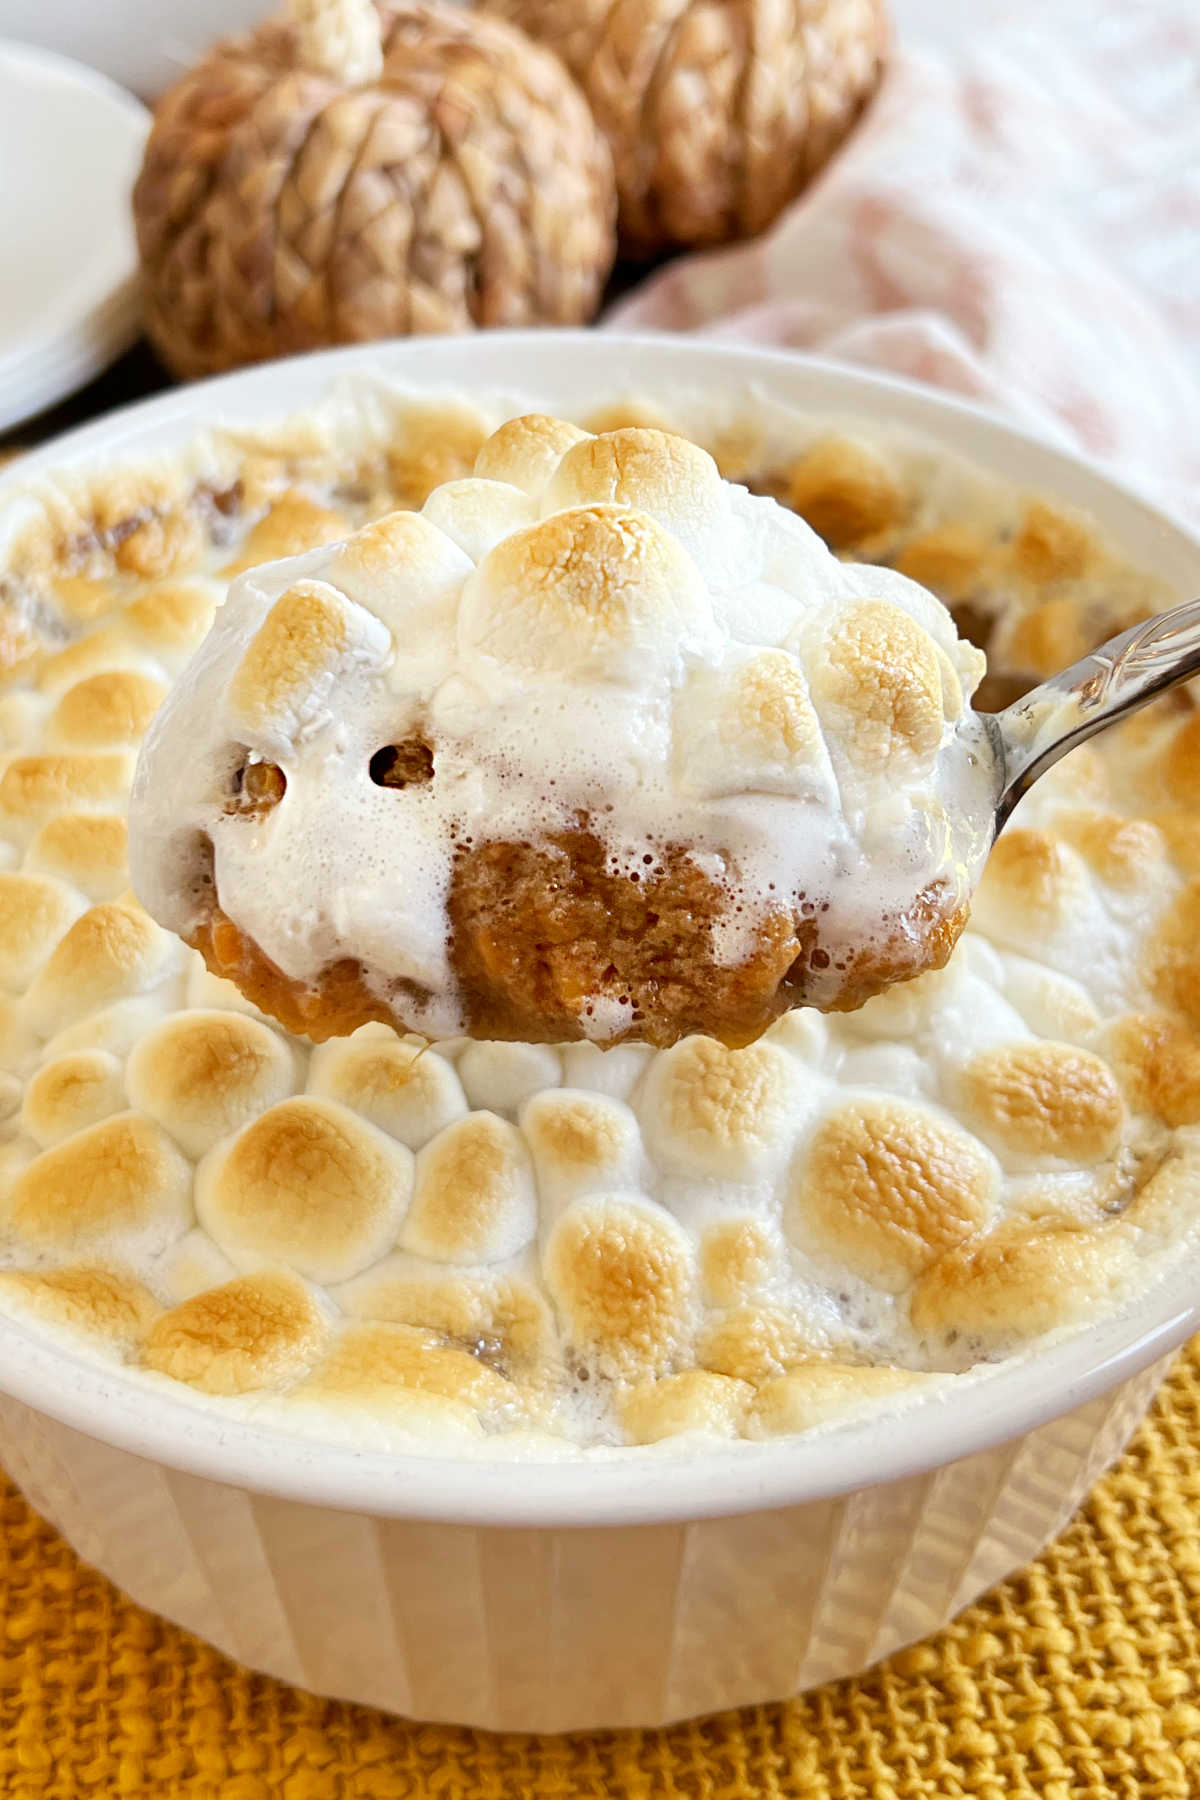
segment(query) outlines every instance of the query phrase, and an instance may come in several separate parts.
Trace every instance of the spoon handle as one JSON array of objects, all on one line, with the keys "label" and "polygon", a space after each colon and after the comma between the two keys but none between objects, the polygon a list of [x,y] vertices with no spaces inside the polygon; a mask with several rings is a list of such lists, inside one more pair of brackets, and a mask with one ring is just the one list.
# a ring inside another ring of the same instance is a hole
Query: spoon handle
[{"label": "spoon handle", "polygon": [[1001,762],[1001,778],[995,828],[999,830],[1034,781],[1071,749],[1134,712],[1177,685],[1200,673],[1200,600],[1192,600],[1153,617],[1116,636],[1073,665],[1038,686],[998,714],[986,715]]}]

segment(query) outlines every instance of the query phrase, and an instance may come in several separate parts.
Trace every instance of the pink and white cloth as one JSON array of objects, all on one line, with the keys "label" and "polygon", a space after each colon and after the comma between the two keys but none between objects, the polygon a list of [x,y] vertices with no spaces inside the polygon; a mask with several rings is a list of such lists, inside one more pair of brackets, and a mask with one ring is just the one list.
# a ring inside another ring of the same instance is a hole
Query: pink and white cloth
[{"label": "pink and white cloth", "polygon": [[862,127],[835,161],[762,240],[678,260],[619,302],[604,322],[624,327],[719,333],[809,350],[932,382],[1004,409],[1058,440],[1115,464],[1150,495],[1200,517],[1200,0],[1025,0],[1025,4],[982,5],[951,47],[909,49],[902,28],[890,72]]}]

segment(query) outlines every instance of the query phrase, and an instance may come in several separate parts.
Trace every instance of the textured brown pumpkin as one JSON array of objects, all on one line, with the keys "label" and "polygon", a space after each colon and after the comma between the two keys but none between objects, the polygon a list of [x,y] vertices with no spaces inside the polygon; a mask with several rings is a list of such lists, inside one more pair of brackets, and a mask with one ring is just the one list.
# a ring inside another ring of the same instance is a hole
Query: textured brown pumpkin
[{"label": "textured brown pumpkin", "polygon": [[377,9],[367,0],[294,0],[291,15],[219,45],[159,102],[134,199],[149,334],[164,360],[180,375],[195,376],[309,348],[415,332],[587,321],[596,308],[614,252],[614,196],[610,154],[578,89],[556,58],[504,22],[437,1]]},{"label": "textured brown pumpkin", "polygon": [[880,80],[888,37],[882,0],[487,0],[490,10],[517,24],[559,56],[579,81],[612,148],[619,192],[621,242],[630,253],[645,254],[671,246],[710,244],[760,233],[826,162],[851,129]]}]

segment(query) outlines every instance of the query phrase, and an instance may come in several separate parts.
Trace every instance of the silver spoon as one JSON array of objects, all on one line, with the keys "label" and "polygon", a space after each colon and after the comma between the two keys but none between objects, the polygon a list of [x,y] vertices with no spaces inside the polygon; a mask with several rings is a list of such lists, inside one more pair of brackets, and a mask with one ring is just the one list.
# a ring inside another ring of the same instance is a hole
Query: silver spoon
[{"label": "silver spoon", "polygon": [[1126,630],[996,714],[981,714],[995,753],[999,784],[995,812],[997,834],[1033,782],[1073,748],[1128,716],[1176,686],[1200,674],[1200,600],[1193,599]]}]

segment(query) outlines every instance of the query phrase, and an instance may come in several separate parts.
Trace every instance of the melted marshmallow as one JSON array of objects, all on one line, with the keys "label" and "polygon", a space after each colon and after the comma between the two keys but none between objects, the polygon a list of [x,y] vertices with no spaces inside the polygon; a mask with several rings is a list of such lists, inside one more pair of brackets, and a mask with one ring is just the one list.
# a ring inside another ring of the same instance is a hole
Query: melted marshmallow
[{"label": "melted marshmallow", "polygon": [[[849,949],[871,943],[928,887],[939,886],[939,911],[952,912],[970,896],[989,845],[993,772],[982,729],[967,705],[983,663],[928,592],[895,572],[840,563],[805,524],[777,504],[722,481],[710,457],[682,439],[639,429],[571,440],[556,421],[524,420],[502,428],[479,458],[485,475],[436,488],[421,513],[393,513],[340,543],[250,570],[234,581],[210,634],[152,725],[139,765],[131,813],[131,869],[152,916],[186,937],[213,902],[197,879],[204,839],[211,837],[219,904],[290,979],[310,981],[337,958],[355,958],[382,996],[402,980],[429,996],[404,1005],[410,1024],[435,1038],[461,1033],[465,1022],[448,951],[447,902],[456,850],[489,840],[536,842],[587,817],[617,866],[635,871],[669,844],[681,844],[730,891],[714,948],[721,963],[742,961],[769,912],[824,908]],[[226,812],[232,779],[249,755],[282,768],[287,792],[264,817]],[[414,736],[433,746],[433,778],[397,790],[371,779],[373,755]],[[629,1026],[598,1003],[584,1031],[603,1040]],[[819,1002],[837,999],[836,956]]]}]

